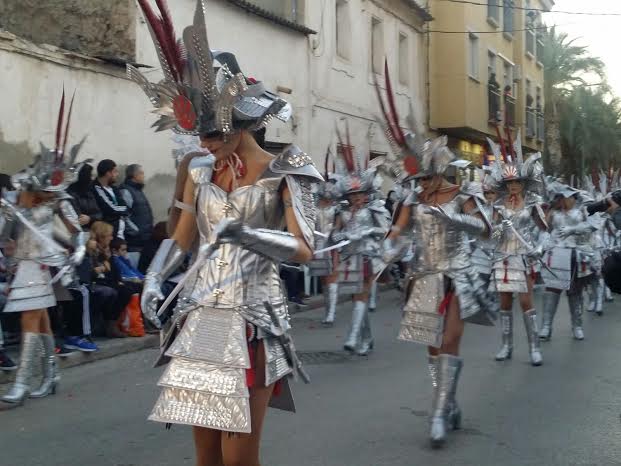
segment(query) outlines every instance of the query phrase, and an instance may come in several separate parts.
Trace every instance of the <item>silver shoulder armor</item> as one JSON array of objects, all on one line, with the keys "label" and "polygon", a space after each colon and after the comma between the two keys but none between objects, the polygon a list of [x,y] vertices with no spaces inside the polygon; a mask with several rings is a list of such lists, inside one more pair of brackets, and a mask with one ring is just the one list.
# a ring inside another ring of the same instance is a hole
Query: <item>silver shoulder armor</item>
[{"label": "silver shoulder armor", "polygon": [[305,176],[312,178],[316,181],[324,181],[323,178],[314,165],[311,157],[302,151],[301,149],[294,145],[290,145],[276,158],[271,162],[270,167],[271,171],[278,174]]},{"label": "silver shoulder armor", "polygon": [[296,219],[305,240],[310,247],[314,249],[314,235],[317,213],[312,190],[312,179],[304,176],[286,175],[287,186],[290,192],[292,204]]},{"label": "silver shoulder armor", "polygon": [[211,180],[216,159],[213,155],[209,154],[209,155],[194,157],[191,161],[188,167],[189,174],[196,185],[209,183]]}]

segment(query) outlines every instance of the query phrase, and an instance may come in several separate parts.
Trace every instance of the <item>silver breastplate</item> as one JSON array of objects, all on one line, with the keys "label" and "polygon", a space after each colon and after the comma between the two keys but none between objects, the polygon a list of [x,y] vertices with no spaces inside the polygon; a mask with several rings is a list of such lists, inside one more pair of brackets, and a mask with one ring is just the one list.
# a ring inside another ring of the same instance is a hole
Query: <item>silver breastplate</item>
[{"label": "silver breastplate", "polygon": [[[22,260],[34,260],[38,262],[45,263],[55,254],[35,235],[35,233],[20,223],[15,236],[16,244],[15,258]],[[26,219],[30,221],[37,230],[46,238],[53,239],[54,225],[54,203],[48,203],[28,209],[19,209]]]},{"label": "silver breastplate", "polygon": [[[342,213],[343,228],[341,229],[346,233],[356,233],[375,227],[372,212],[365,207],[353,213],[349,210]],[[376,255],[377,251],[377,240],[371,236],[364,236],[362,239],[355,241],[343,248],[343,254],[347,256],[357,254]]]},{"label": "silver breastplate", "polygon": [[324,248],[327,243],[327,238],[333,230],[337,206],[328,206],[328,207],[317,208],[316,227],[316,231],[322,233],[327,236],[315,235],[315,249],[318,250]]},{"label": "silver breastplate", "polygon": [[590,247],[591,233],[574,234],[564,238],[560,236],[559,232],[562,227],[569,226],[575,226],[585,221],[584,215],[578,207],[567,211],[558,210],[553,212],[551,216],[550,223],[553,238],[557,246],[570,248],[579,247]]},{"label": "silver breastplate", "polygon": [[512,209],[505,207],[500,208],[500,220],[506,219],[511,221],[513,226],[519,235],[525,242],[521,241],[515,231],[510,228],[505,231],[497,247],[497,251],[502,255],[516,255],[525,254],[535,247],[535,240],[539,230],[532,216],[532,207],[526,206],[520,209]]},{"label": "silver breastplate", "polygon": [[[208,260],[198,274],[191,298],[201,304],[215,307],[228,308],[246,305],[261,304],[267,299],[274,303],[282,301],[283,297],[278,264],[265,257],[256,254],[236,245],[224,244],[219,249],[214,260]],[[197,221],[201,245],[213,241],[214,229],[220,220],[227,218],[239,219],[251,228],[264,228],[282,230],[285,224],[284,217],[284,209],[280,194],[280,189],[284,176],[270,174],[265,176],[254,185],[242,187],[227,193],[213,183],[200,184],[196,195]]]},{"label": "silver breastplate", "polygon": [[[452,227],[445,222],[432,215],[425,213],[427,206],[423,204],[417,204],[412,206],[413,211],[414,231],[416,254],[414,266],[416,272],[445,272],[467,266],[467,239],[464,233]],[[447,213],[462,213],[462,206],[459,196],[441,206]]]}]

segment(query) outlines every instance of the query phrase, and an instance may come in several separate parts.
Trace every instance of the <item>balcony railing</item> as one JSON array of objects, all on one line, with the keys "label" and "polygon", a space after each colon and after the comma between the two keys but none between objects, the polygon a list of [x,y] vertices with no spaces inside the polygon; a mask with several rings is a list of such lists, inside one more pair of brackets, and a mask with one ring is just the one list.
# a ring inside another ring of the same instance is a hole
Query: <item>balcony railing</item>
[{"label": "balcony railing", "polygon": [[516,111],[516,100],[510,95],[506,94],[504,95],[505,111],[505,125],[511,127],[515,127]]},{"label": "balcony railing", "polygon": [[537,119],[535,110],[532,108],[526,107],[526,137],[530,139],[534,138],[537,134]]},{"label": "balcony railing", "polygon": [[502,120],[501,109],[501,96],[500,91],[496,88],[488,85],[488,117],[489,121],[495,123]]},{"label": "balcony railing", "polygon": [[537,112],[537,140],[542,143],[545,139],[545,132],[544,113],[542,112]]}]

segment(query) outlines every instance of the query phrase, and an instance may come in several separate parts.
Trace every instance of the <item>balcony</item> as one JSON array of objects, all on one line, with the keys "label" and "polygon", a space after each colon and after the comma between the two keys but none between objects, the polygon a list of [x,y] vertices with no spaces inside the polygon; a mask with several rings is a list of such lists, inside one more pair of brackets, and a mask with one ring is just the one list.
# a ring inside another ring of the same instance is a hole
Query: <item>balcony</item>
[{"label": "balcony", "polygon": [[542,112],[537,112],[537,140],[542,143],[545,139],[545,132],[544,113]]},{"label": "balcony", "polygon": [[[535,35],[534,31],[530,30],[526,30],[528,31],[525,31],[526,37],[526,54],[529,55],[534,58],[536,53],[536,47],[535,43],[536,43]],[[528,25],[527,27],[533,27],[532,25]]]},{"label": "balcony", "polygon": [[537,117],[535,109],[527,107],[526,110],[526,137],[529,139],[533,139],[537,134]]},{"label": "balcony", "polygon": [[504,37],[510,40],[513,38],[514,20],[514,5],[513,0],[503,0],[503,21]]},{"label": "balcony", "polygon": [[488,85],[488,119],[490,123],[495,124],[502,120],[501,109],[501,97],[500,90],[494,87]]},{"label": "balcony", "polygon": [[516,115],[516,102],[515,98],[508,94],[504,94],[505,114],[505,125],[511,127],[515,127]]}]

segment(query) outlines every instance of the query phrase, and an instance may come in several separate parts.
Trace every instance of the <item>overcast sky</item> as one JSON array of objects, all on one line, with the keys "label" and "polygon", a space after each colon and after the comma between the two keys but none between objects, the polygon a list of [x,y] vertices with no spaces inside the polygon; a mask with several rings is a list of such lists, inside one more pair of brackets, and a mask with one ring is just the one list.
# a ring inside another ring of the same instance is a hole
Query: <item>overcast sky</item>
[{"label": "overcast sky", "polygon": [[[621,16],[588,16],[563,14],[551,12],[544,14],[544,22],[549,25],[557,24],[557,29],[568,33],[570,37],[579,37],[578,44],[587,46],[591,54],[602,59],[606,65],[607,75],[608,80],[615,94],[621,98]],[[621,0],[591,0],[587,1],[581,0],[555,0],[554,10],[577,11],[613,13],[621,13]]]}]

